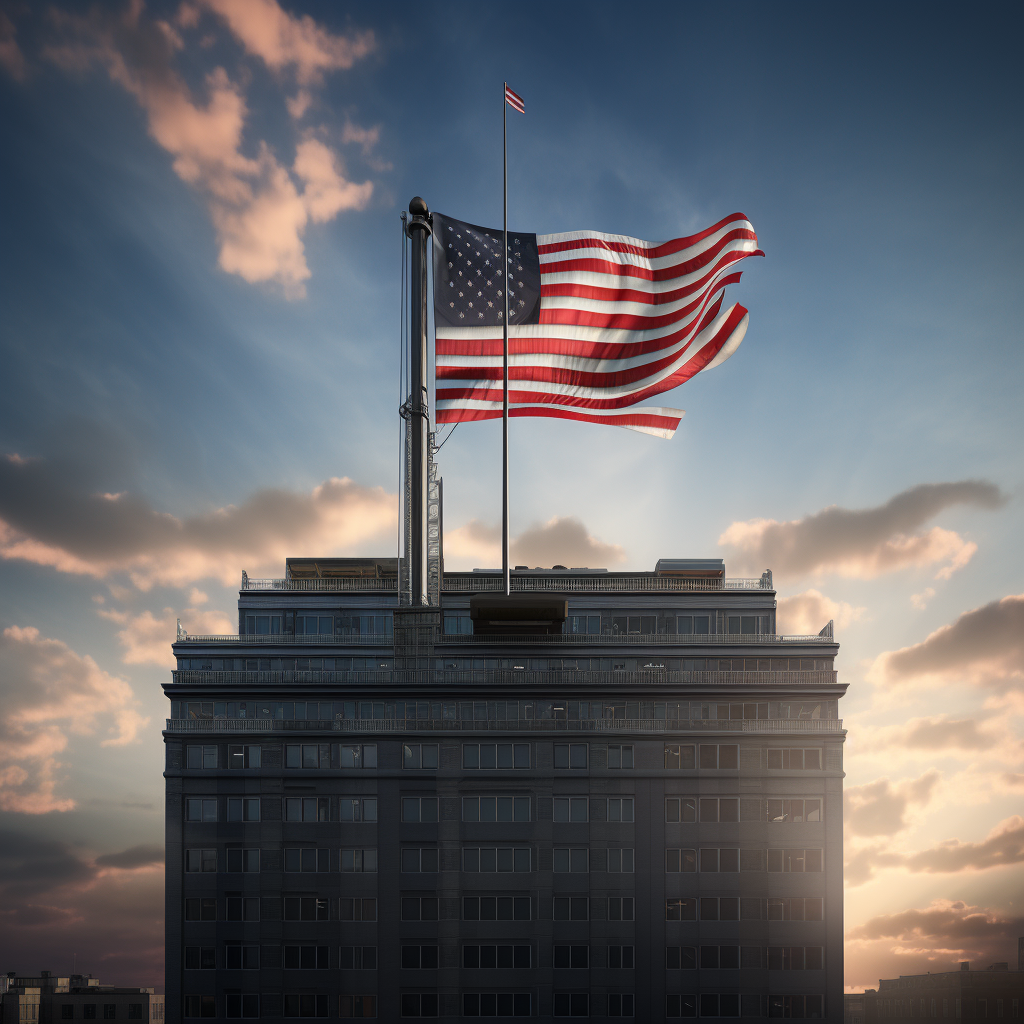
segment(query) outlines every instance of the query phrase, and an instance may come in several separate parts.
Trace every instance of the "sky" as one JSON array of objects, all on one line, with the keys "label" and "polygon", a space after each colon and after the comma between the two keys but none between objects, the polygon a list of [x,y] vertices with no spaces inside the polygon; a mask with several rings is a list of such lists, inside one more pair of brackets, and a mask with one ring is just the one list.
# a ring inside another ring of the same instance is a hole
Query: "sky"
[{"label": "sky", "polygon": [[[397,518],[401,214],[414,194],[458,220],[501,225],[501,82],[524,97],[527,113],[509,118],[509,224],[533,232],[594,229],[659,241],[695,232],[738,210],[750,217],[764,251],[727,295],[750,309],[749,332],[735,356],[663,398],[687,413],[673,440],[563,420],[513,420],[511,450],[513,559],[650,571],[658,557],[724,557],[730,577],[774,571],[782,632],[807,634],[835,620],[846,729],[846,985],[858,991],[884,977],[1013,959],[1024,924],[1024,580],[1021,368],[1022,85],[1020,5],[610,4],[307,3],[271,0],[39,4],[0,2],[0,689],[0,970],[87,970],[109,982],[162,985],[162,724],[176,618],[193,632],[233,632],[239,574],[281,576],[286,555],[394,554]],[[445,487],[445,565],[456,569],[499,564],[500,424],[460,424],[438,456]]]}]

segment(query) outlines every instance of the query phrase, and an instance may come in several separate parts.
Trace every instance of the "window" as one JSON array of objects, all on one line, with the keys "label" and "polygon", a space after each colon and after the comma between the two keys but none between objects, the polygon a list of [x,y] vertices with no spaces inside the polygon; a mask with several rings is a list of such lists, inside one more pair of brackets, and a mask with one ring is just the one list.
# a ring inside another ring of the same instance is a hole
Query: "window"
[{"label": "window", "polygon": [[284,900],[284,921],[324,921],[329,920],[329,904],[327,900],[312,896],[308,897],[286,896]]},{"label": "window", "polygon": [[689,1017],[694,1019],[697,1015],[697,994],[671,994],[666,997],[666,1017],[671,1018]]},{"label": "window", "polygon": [[[83,1019],[96,1019],[96,1004],[83,1004]],[[199,1016],[198,1007],[198,1003],[194,1014],[189,1014],[187,1004],[186,1009],[185,1016]],[[188,998],[186,995],[186,1001]]]},{"label": "window", "polygon": [[256,769],[261,768],[261,759],[262,747],[257,745],[228,745],[228,769]]},{"label": "window", "polygon": [[226,870],[231,873],[260,873],[260,849],[227,848],[226,853]]},{"label": "window", "polygon": [[308,743],[306,744],[285,744],[285,769],[318,769],[331,767],[331,744]]},{"label": "window", "polygon": [[463,920],[468,921],[531,921],[531,898],[527,896],[516,897],[508,896],[464,896],[463,901]]},{"label": "window", "polygon": [[473,621],[469,614],[464,614],[445,613],[444,618],[443,629],[444,633],[450,635],[454,634],[469,635],[473,635]]},{"label": "window", "polygon": [[377,768],[377,744],[339,744],[338,749],[338,759],[337,768],[356,768],[373,769]]},{"label": "window", "polygon": [[438,766],[438,744],[403,744],[403,769],[421,769],[436,770]]},{"label": "window", "polygon": [[463,822],[488,822],[531,821],[530,796],[481,796],[479,797],[462,797]]},{"label": "window", "polygon": [[633,994],[618,994],[612,993],[608,995],[608,1010],[607,1015],[610,1017],[630,1017],[634,1016],[634,998]]},{"label": "window", "polygon": [[585,993],[555,993],[553,1000],[553,1015],[557,1017],[589,1017],[589,995]]},{"label": "window", "polygon": [[599,635],[601,632],[601,620],[600,615],[577,614],[579,615],[569,615],[566,628],[567,632],[578,634],[592,634]]},{"label": "window", "polygon": [[401,965],[403,969],[433,970],[439,967],[439,947],[435,945],[402,945],[401,950]]},{"label": "window", "polygon": [[699,901],[700,909],[700,920],[705,921],[735,921],[740,919],[739,899],[735,897],[700,897]]},{"label": "window", "polygon": [[143,1020],[143,1003],[129,1003],[127,1016],[129,1020]]},{"label": "window", "polygon": [[769,970],[819,970],[824,968],[824,948],[817,947],[767,947],[767,965]]},{"label": "window", "polygon": [[634,870],[634,850],[631,848],[612,848],[608,850],[607,867],[608,871],[614,873],[632,873]]},{"label": "window", "polygon": [[553,853],[553,871],[561,873],[575,872],[584,873],[589,872],[589,850],[585,848],[554,848]]},{"label": "window", "polygon": [[554,746],[554,768],[559,769],[586,769],[588,765],[588,744],[584,743],[561,744],[557,743]]},{"label": "window", "polygon": [[328,1017],[330,996],[325,994],[309,995],[301,995],[285,994],[284,999],[284,1016],[293,1018],[300,1017]]},{"label": "window", "polygon": [[711,616],[706,614],[702,615],[681,615],[677,616],[677,633],[682,634],[706,634],[710,633]]},{"label": "window", "polygon": [[821,798],[817,799],[768,799],[767,804],[768,821],[773,822],[817,822],[823,820],[823,810]]},{"label": "window", "polygon": [[225,996],[225,1017],[230,1018],[258,1018],[260,1014],[259,994],[246,994],[230,993]]},{"label": "window", "polygon": [[203,799],[199,798],[187,798],[186,803],[186,817],[188,821],[195,822],[199,821],[206,822],[214,822],[218,820],[217,813],[217,802],[216,798]]},{"label": "window", "polygon": [[[343,798],[339,800],[339,820],[343,822],[348,821],[356,822],[360,821],[373,822],[378,821],[378,802],[376,797],[369,797],[365,798]],[[326,817],[319,820],[328,820]]]},{"label": "window", "polygon": [[463,1016],[515,1016],[528,1017],[532,1015],[532,1001],[530,993],[463,993]]},{"label": "window", "polygon": [[369,922],[377,920],[377,898],[340,898],[340,920],[345,921],[358,921]]},{"label": "window", "polygon": [[330,849],[324,848],[285,848],[284,853],[284,870],[289,873],[298,872],[305,872],[309,873],[330,871]]},{"label": "window", "polygon": [[740,1004],[739,995],[734,993],[721,994],[701,993],[699,997],[699,1012],[701,1017],[738,1017],[740,1013]]},{"label": "window", "polygon": [[787,897],[785,898],[769,898],[767,902],[768,920],[796,920],[819,921],[823,919],[823,899],[819,897]]},{"label": "window", "polygon": [[824,1016],[823,1009],[823,997],[819,995],[769,995],[768,1000],[768,1017],[802,1017],[814,1019],[820,1019]]},{"label": "window", "polygon": [[700,822],[734,822],[740,820],[739,807],[739,798],[707,798],[701,797],[698,801]]},{"label": "window", "polygon": [[427,872],[438,872],[438,851],[436,847],[427,848],[402,848],[401,853],[401,871],[410,873]]},{"label": "window", "polygon": [[699,952],[701,969],[739,969],[740,963],[739,946],[720,946],[708,945],[701,946]]},{"label": "window", "polygon": [[589,920],[589,897],[554,897],[553,902],[553,921],[584,921]]},{"label": "window", "polygon": [[377,849],[341,849],[340,854],[340,868],[342,872],[356,872],[375,873],[377,869]]},{"label": "window", "polygon": [[191,897],[185,899],[185,921],[217,921],[217,901],[215,897],[209,897],[197,898]]},{"label": "window", "polygon": [[260,820],[260,798],[227,798],[227,821],[236,821],[256,822]]},{"label": "window", "polygon": [[213,849],[188,849],[186,853],[186,872],[192,873],[197,872],[217,872],[217,851]]},{"label": "window", "polygon": [[[330,821],[330,797],[285,797],[284,802],[284,821],[325,822]],[[343,799],[341,805],[346,804]]]},{"label": "window", "polygon": [[285,969],[314,970],[326,970],[330,968],[328,946],[304,945],[285,945],[284,950],[283,965]]},{"label": "window", "polygon": [[819,872],[823,871],[822,850],[818,849],[768,849],[767,854],[767,871],[772,872]]},{"label": "window", "polygon": [[741,616],[728,616],[728,634],[744,635],[760,633],[760,616],[746,615]]},{"label": "window", "polygon": [[377,946],[344,946],[339,949],[339,969],[375,970],[377,966]]},{"label": "window", "polygon": [[[214,995],[186,995],[184,997],[184,1016],[209,1018],[216,1017],[216,1004]],[[84,1015],[87,1019],[95,1016],[95,1004],[85,1004],[84,1008],[86,1011]],[[87,1012],[91,1005],[93,1011],[91,1015]]]},{"label": "window", "polygon": [[225,921],[260,921],[260,897],[243,897],[239,895],[228,895],[225,900]]},{"label": "window", "polygon": [[225,968],[231,970],[260,970],[260,945],[244,945],[236,943],[225,943]]},{"label": "window", "polygon": [[341,995],[339,1006],[339,1016],[343,1018],[371,1018],[376,1017],[376,995]]},{"label": "window", "polygon": [[820,770],[822,766],[821,748],[790,749],[786,748],[767,748],[767,765],[768,769],[805,770]]},{"label": "window", "polygon": [[401,901],[401,920],[406,921],[438,921],[438,900],[436,896],[402,896]]},{"label": "window", "polygon": [[190,769],[218,769],[218,745],[187,745],[186,767]]},{"label": "window", "polygon": [[694,769],[696,765],[696,749],[694,745],[680,744],[665,744],[664,751],[664,768],[669,769]]},{"label": "window", "polygon": [[[74,1004],[62,1004],[61,1009],[61,1020],[70,1020],[74,1018]],[[130,1004],[134,1006],[138,1004]]]},{"label": "window", "polygon": [[665,801],[665,822],[696,822],[696,802],[694,797],[667,797]]},{"label": "window", "polygon": [[633,745],[608,745],[607,767],[610,769],[634,769],[634,749]]},{"label": "window", "polygon": [[407,823],[424,822],[432,823],[438,821],[438,802],[437,797],[402,797],[402,821]]},{"label": "window", "polygon": [[463,853],[463,870],[467,872],[528,872],[532,870],[531,848],[464,848]]},{"label": "window", "polygon": [[611,896],[607,898],[607,920],[612,921],[630,921],[634,920],[634,897],[625,897]]},{"label": "window", "polygon": [[666,849],[666,872],[670,873],[685,872],[696,872],[697,866],[696,851],[688,849]]},{"label": "window", "polygon": [[691,898],[671,898],[666,900],[666,921],[695,921],[697,917],[696,899]]},{"label": "window", "polygon": [[704,769],[738,769],[738,746],[734,744],[699,744],[699,768]]},{"label": "window", "polygon": [[469,969],[528,969],[532,966],[531,949],[530,945],[464,945],[462,967]]},{"label": "window", "polygon": [[558,969],[589,969],[589,945],[555,945],[553,949],[553,968]]},{"label": "window", "polygon": [[216,947],[185,946],[184,966],[185,970],[216,970]]},{"label": "window", "polygon": [[696,948],[687,946],[668,946],[666,950],[666,968],[670,970],[695,970],[697,967]]},{"label": "window", "polygon": [[608,946],[607,963],[609,969],[633,969],[635,964],[634,949],[633,945],[627,946],[612,945]]},{"label": "window", "polygon": [[587,797],[566,797],[554,796],[553,801],[553,821],[558,822],[579,822],[583,823],[589,821],[589,801]]},{"label": "window", "polygon": [[463,744],[463,769],[530,769],[530,745],[524,743]]},{"label": "window", "polygon": [[634,818],[634,798],[630,797],[623,797],[619,798],[607,798],[607,816],[606,820],[610,822],[633,822]]},{"label": "window", "polygon": [[308,614],[295,616],[295,635],[330,634],[334,633],[333,624],[333,616]]},{"label": "window", "polygon": [[740,851],[736,848],[702,848],[699,852],[699,871],[704,872],[736,872],[740,871],[739,856]]},{"label": "window", "polygon": [[253,614],[245,616],[246,627],[245,632],[249,634],[266,635],[277,635],[281,633],[281,615],[259,615]]},{"label": "window", "polygon": [[760,872],[765,870],[765,862],[764,851],[759,849],[755,850],[751,849],[740,849],[740,870],[745,872],[748,871],[756,871]]},{"label": "window", "polygon": [[436,993],[401,993],[401,1017],[438,1017],[438,999]]}]

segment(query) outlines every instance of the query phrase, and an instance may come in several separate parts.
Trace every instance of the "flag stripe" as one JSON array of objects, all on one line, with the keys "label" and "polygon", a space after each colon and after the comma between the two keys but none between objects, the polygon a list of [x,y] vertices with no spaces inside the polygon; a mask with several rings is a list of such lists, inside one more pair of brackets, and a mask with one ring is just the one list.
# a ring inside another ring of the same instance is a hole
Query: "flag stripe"
[{"label": "flag stripe", "polygon": [[525,113],[525,107],[524,102],[506,83],[505,88],[505,96],[506,102],[520,113]]}]

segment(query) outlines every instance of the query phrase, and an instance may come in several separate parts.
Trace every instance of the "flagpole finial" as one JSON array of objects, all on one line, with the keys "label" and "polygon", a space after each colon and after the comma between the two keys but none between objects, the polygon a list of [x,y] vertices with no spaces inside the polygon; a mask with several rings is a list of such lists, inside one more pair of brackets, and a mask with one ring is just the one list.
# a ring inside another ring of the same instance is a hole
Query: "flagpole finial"
[{"label": "flagpole finial", "polygon": [[426,216],[430,213],[427,205],[421,197],[415,195],[409,204],[409,212],[415,216]]}]

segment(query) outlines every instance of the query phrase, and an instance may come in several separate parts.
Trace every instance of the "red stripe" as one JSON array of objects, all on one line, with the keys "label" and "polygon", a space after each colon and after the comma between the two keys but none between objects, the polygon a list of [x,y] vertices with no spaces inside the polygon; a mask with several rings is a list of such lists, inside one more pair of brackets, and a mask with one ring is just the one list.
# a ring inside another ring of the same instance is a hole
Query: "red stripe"
[{"label": "red stripe", "polygon": [[[714,274],[720,272],[723,267],[716,267],[697,284],[664,292],[653,292],[627,288],[610,288],[565,282],[550,284],[541,283],[541,295],[550,299],[560,296],[591,299],[596,301],[615,302],[633,302],[654,305],[666,305],[680,300],[703,289]],[[737,272],[717,282],[716,287],[723,287],[728,284],[738,283],[742,272]],[[549,301],[548,305],[558,305]]]}]

